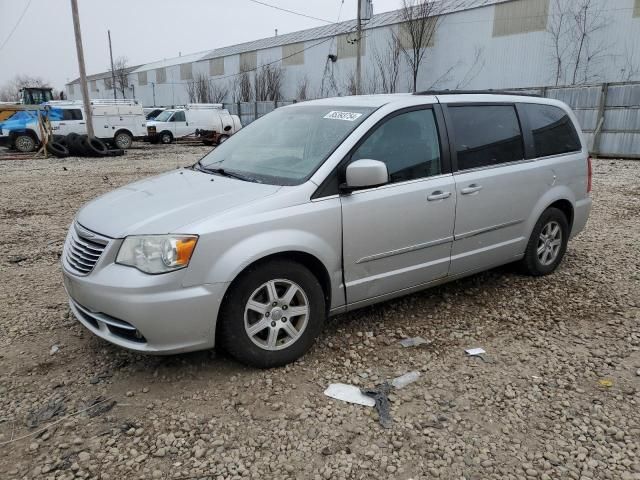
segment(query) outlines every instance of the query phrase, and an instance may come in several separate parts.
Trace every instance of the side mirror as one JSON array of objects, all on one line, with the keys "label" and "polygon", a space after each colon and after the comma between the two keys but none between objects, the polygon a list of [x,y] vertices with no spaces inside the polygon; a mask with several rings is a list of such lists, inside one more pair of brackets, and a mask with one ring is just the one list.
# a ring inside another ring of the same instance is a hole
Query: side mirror
[{"label": "side mirror", "polygon": [[378,186],[388,183],[389,177],[386,164],[378,160],[366,159],[361,159],[353,162],[348,165],[346,171],[346,182],[340,187],[345,191],[349,192],[354,190]]}]

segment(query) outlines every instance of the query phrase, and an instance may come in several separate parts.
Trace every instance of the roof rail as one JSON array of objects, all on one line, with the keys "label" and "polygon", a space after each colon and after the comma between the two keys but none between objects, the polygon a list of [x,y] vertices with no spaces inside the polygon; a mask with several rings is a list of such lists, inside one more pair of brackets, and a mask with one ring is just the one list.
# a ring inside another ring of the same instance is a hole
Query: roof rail
[{"label": "roof rail", "polygon": [[138,104],[137,100],[127,99],[92,99],[90,101],[91,105],[134,105]]},{"label": "roof rail", "polygon": [[501,90],[497,90],[489,89],[487,90],[430,90],[418,92],[415,92],[414,95],[447,95],[470,94],[478,94],[501,95],[523,96],[532,97],[542,97],[538,94],[528,93],[522,93],[517,91]]},{"label": "roof rail", "polygon": [[222,109],[224,104],[220,103],[189,103],[183,106],[180,106],[180,108],[193,109]]}]

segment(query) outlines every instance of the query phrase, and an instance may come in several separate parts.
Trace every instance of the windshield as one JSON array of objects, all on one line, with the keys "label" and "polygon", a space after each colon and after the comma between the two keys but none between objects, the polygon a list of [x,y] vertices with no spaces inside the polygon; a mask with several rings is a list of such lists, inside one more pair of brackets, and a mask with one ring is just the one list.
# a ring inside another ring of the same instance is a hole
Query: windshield
[{"label": "windshield", "polygon": [[172,111],[164,111],[158,115],[155,119],[156,121],[161,122],[168,122],[174,112]]},{"label": "windshield", "polygon": [[278,109],[245,127],[202,159],[199,164],[205,168],[216,169],[221,168],[229,172],[235,172],[264,183],[280,185],[297,185],[304,182],[326,159],[334,150],[375,108],[360,107],[303,105]]}]

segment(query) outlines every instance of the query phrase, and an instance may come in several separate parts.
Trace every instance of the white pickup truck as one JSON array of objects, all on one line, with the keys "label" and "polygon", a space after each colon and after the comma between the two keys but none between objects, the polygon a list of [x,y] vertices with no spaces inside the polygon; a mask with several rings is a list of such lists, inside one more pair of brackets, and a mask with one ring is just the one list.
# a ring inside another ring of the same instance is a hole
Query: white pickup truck
[{"label": "white pickup truck", "polygon": [[[31,110],[15,114],[0,126],[0,143],[24,152],[33,151],[41,141],[41,134],[38,125],[38,114],[47,116],[50,121],[54,135],[60,135],[65,136],[71,133],[87,135],[86,118],[83,103],[79,101],[52,101],[39,106],[39,110]],[[91,105],[94,133],[96,137],[112,144],[118,148],[125,149],[130,147],[134,139],[143,138],[146,134],[146,119],[141,105],[132,100],[92,100]]]}]

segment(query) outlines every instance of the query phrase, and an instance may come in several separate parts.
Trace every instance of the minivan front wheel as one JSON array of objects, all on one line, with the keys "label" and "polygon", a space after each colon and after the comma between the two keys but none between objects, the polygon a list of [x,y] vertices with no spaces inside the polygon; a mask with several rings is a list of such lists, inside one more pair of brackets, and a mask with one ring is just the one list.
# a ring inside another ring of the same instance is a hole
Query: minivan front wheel
[{"label": "minivan front wheel", "polygon": [[562,260],[566,251],[568,241],[569,227],[565,214],[561,210],[552,207],[544,211],[536,224],[530,237],[522,264],[524,271],[529,274],[535,276],[540,276],[550,274],[555,270]]},{"label": "minivan front wheel", "polygon": [[325,317],[325,301],[323,289],[315,276],[305,267],[299,263],[283,260],[273,260],[251,268],[235,281],[225,299],[220,318],[221,324],[220,333],[222,346],[234,357],[243,363],[262,368],[281,366],[294,361],[305,353],[312,345],[316,336],[320,333]]}]

